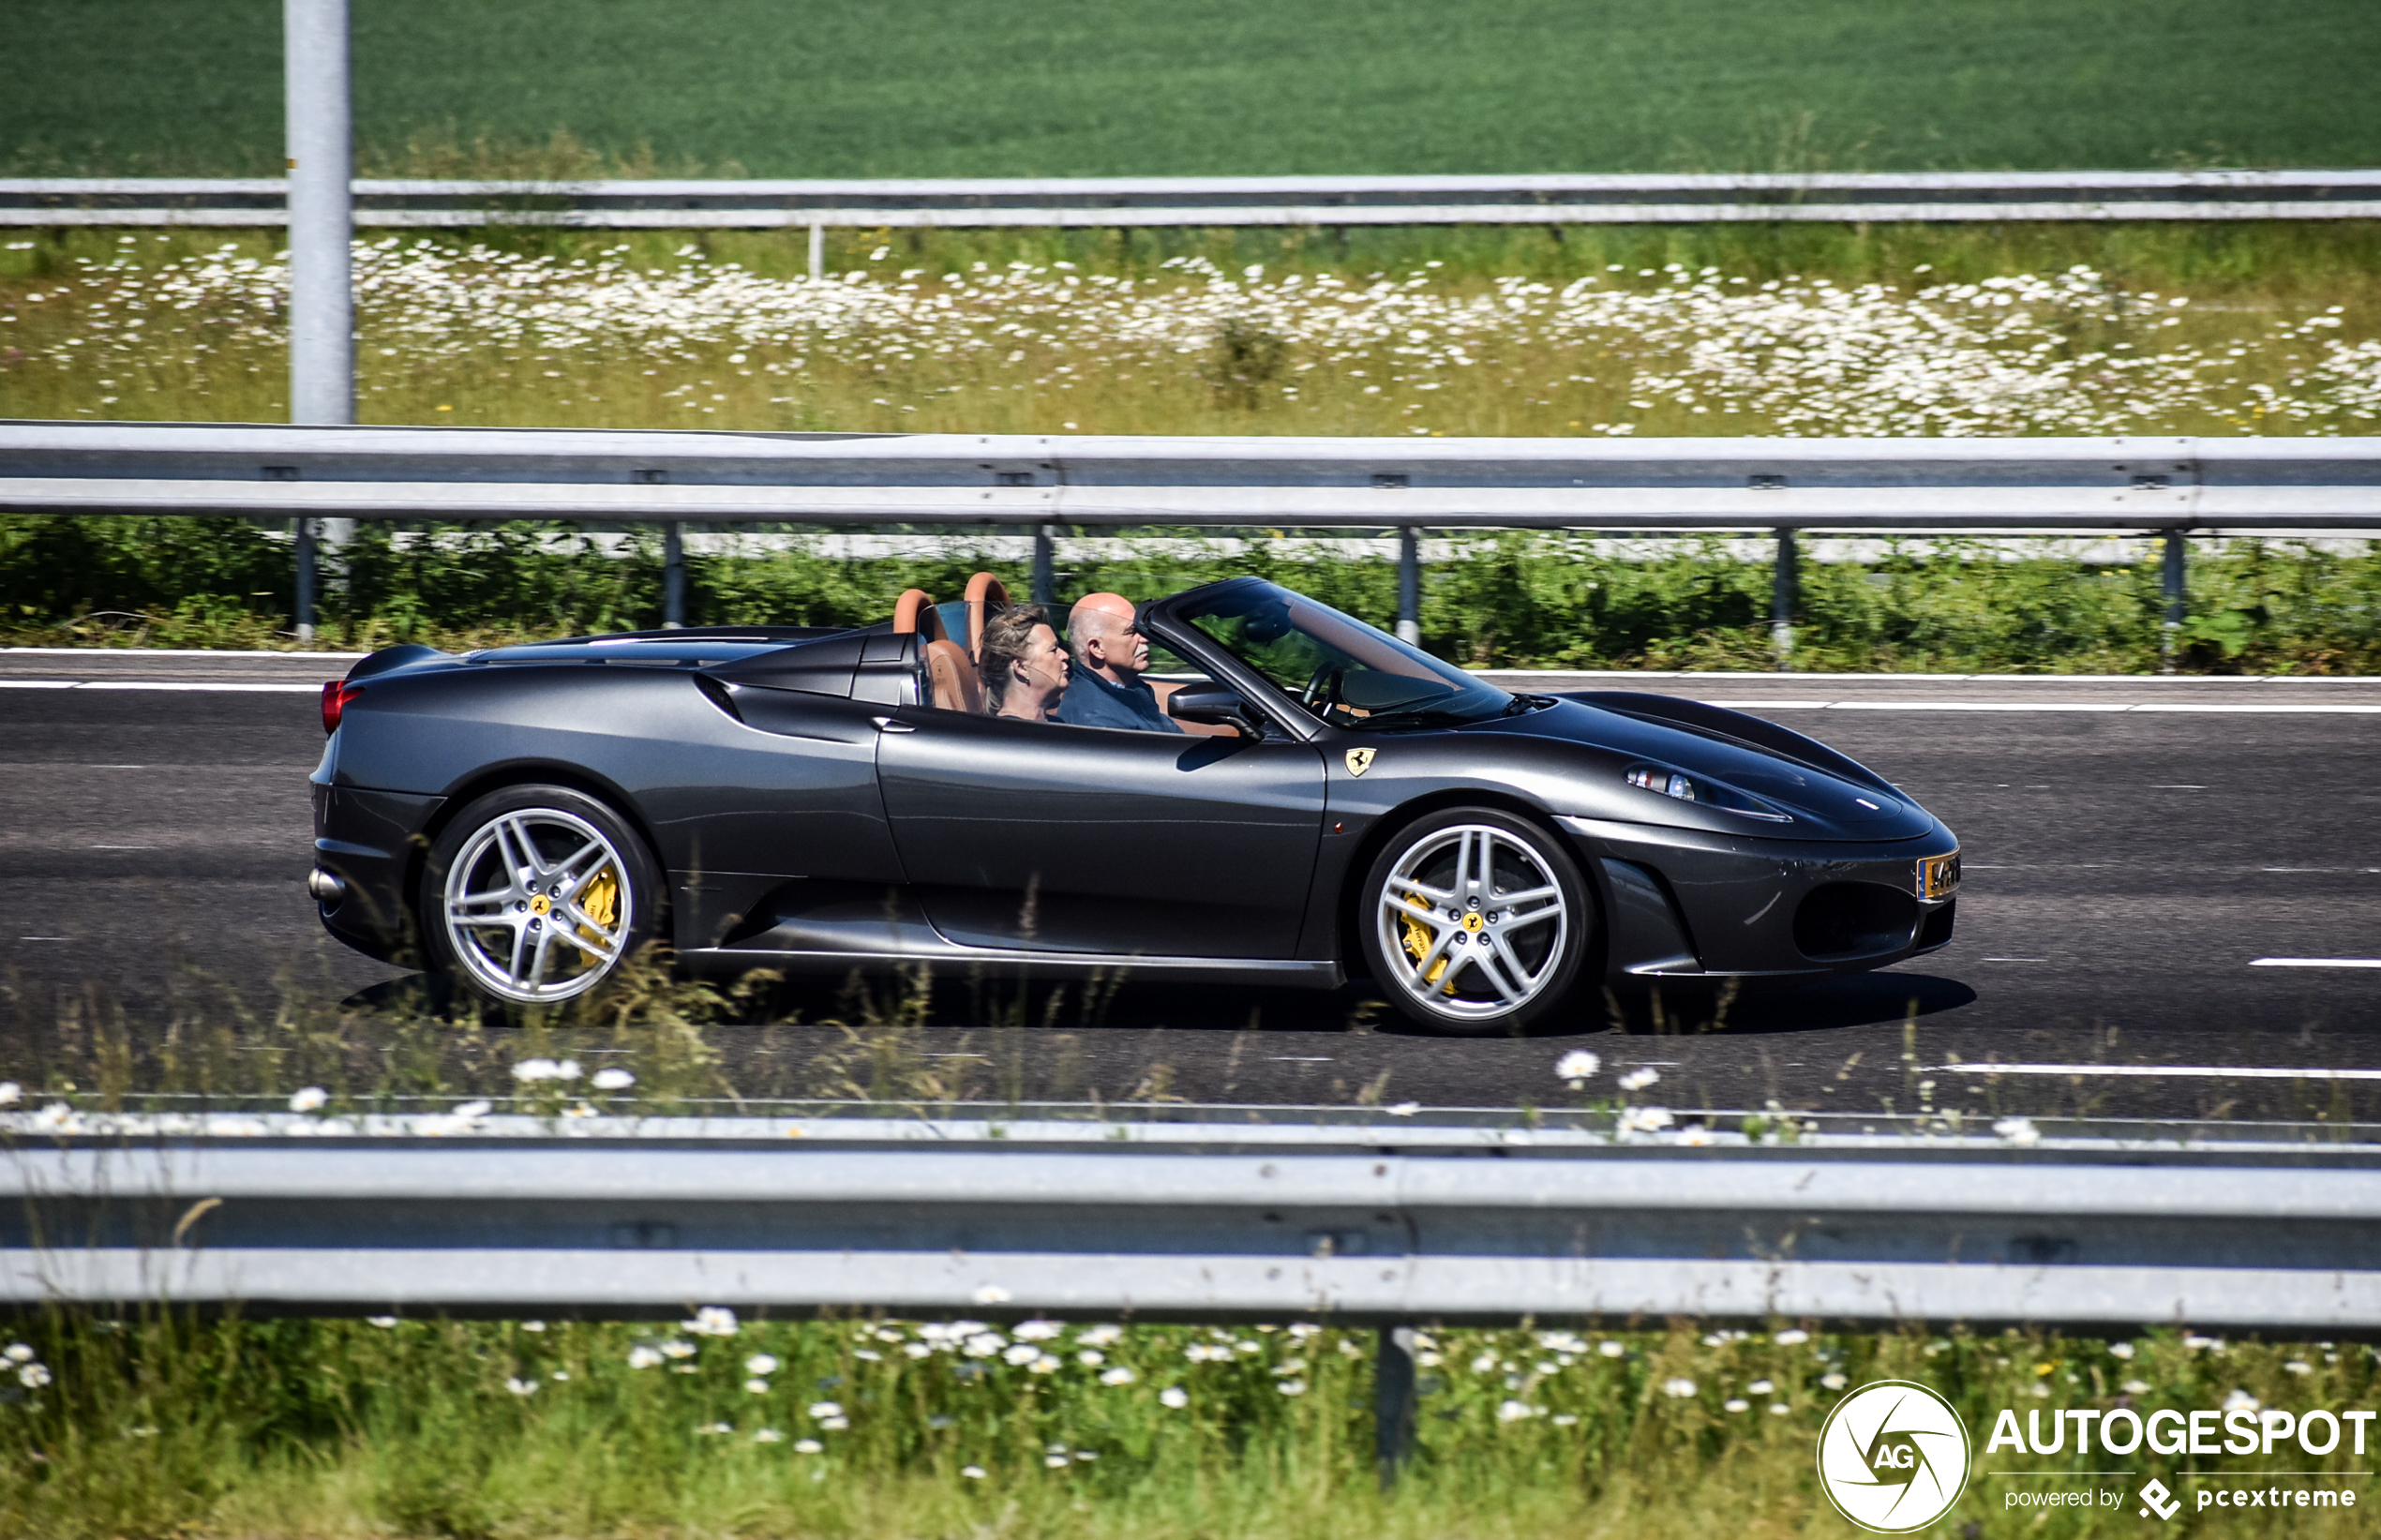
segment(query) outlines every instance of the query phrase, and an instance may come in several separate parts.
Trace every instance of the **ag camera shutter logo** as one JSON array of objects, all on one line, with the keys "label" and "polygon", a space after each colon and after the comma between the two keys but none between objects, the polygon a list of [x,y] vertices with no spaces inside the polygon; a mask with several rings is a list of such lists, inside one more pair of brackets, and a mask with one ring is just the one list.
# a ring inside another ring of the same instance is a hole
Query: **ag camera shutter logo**
[{"label": "ag camera shutter logo", "polygon": [[1876,1533],[1901,1534],[1925,1527],[1948,1513],[1964,1490],[1969,1472],[1971,1448],[1967,1429],[1950,1404],[1930,1388],[1911,1382],[1879,1381],[1857,1388],[1836,1404],[1820,1430],[1817,1463],[1822,1488],[1837,1511],[1853,1524]]}]

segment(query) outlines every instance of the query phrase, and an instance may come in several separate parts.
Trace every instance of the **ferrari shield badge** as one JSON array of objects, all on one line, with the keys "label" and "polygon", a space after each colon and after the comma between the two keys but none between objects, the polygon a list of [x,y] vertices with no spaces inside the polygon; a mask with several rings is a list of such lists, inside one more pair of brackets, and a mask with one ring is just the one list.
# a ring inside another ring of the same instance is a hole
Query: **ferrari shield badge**
[{"label": "ferrari shield badge", "polygon": [[1375,759],[1376,751],[1370,747],[1346,750],[1344,757],[1347,768],[1352,776],[1362,776]]}]

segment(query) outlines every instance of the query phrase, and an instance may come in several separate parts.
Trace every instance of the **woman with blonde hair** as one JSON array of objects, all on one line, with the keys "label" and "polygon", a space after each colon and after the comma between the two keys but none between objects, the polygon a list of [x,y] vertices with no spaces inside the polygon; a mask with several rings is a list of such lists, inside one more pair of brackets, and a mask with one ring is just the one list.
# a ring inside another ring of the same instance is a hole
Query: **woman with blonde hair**
[{"label": "woman with blonde hair", "polygon": [[1069,678],[1069,661],[1046,610],[1038,606],[1026,605],[1008,607],[986,622],[978,663],[990,709],[996,715],[1038,722],[1055,721],[1051,713],[1065,692]]}]

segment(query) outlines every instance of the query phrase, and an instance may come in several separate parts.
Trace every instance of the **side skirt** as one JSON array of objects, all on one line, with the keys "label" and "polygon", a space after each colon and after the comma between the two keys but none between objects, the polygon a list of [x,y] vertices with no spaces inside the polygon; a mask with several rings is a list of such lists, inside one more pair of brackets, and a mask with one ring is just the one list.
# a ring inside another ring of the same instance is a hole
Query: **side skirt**
[{"label": "side skirt", "polygon": [[1228,983],[1264,987],[1334,990],[1346,980],[1340,966],[1330,961],[1263,960],[1112,955],[964,947],[947,943],[863,952],[779,949],[743,947],[694,949],[679,954],[682,965],[703,974],[730,974],[763,968],[803,973],[841,973],[858,969],[878,972],[922,964],[964,974],[978,969],[1001,977],[1150,979],[1181,983]]}]

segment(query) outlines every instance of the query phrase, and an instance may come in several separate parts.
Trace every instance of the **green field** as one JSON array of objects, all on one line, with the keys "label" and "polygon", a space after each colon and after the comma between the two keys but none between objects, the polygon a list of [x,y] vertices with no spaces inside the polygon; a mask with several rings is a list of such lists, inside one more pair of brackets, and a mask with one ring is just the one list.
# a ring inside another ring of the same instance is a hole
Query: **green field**
[{"label": "green field", "polygon": [[[1509,0],[1449,7],[1415,0],[1115,0],[1091,7],[1038,0],[915,0],[901,6],[771,0],[353,1],[358,142],[367,169],[460,170],[482,137],[499,152],[544,143],[563,128],[607,166],[718,174],[933,176],[2062,167],[2381,163],[2381,118],[2370,101],[2381,44],[2371,0],[2284,0],[2252,7],[2212,0],[1676,0],[1666,6]],[[0,50],[0,170],[62,173],[269,174],[280,164],[279,6],[253,0],[12,0]]]}]

